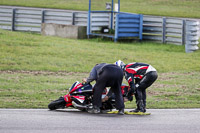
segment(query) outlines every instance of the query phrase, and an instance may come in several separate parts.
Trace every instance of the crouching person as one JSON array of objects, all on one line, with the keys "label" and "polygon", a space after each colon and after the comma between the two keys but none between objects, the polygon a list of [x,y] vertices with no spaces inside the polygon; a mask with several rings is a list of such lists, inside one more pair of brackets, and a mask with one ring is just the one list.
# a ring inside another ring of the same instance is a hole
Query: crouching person
[{"label": "crouching person", "polygon": [[116,109],[119,109],[118,114],[124,114],[124,103],[122,94],[121,90],[121,86],[123,78],[123,71],[117,66],[113,64],[111,64],[101,63],[101,64],[94,65],[96,66],[91,70],[89,77],[87,79],[83,79],[83,82],[89,83],[95,80],[96,82],[95,86],[94,86],[93,105],[93,109],[92,109],[87,112],[92,113],[100,113],[100,108],[102,105],[101,96],[102,98],[102,92],[104,91],[105,87],[111,87],[111,89],[115,95]]},{"label": "crouching person", "polygon": [[136,62],[131,63],[127,64],[125,64],[120,60],[116,62],[116,65],[120,67],[123,71],[125,76],[125,78],[128,82],[131,89],[131,92],[136,95],[135,96],[137,107],[135,110],[129,111],[132,112],[146,112],[146,89],[152,85],[156,80],[158,76],[155,68],[148,64]]}]

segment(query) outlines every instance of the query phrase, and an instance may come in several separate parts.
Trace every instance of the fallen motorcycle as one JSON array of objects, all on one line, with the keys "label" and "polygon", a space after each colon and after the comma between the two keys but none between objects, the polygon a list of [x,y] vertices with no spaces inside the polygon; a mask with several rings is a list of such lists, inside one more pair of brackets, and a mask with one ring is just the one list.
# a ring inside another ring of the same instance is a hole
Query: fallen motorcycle
[{"label": "fallen motorcycle", "polygon": [[[49,109],[51,110],[55,110],[57,109],[70,107],[75,108],[82,111],[86,111],[91,108],[92,108],[93,92],[93,86],[90,84],[84,84],[77,81],[69,88],[69,93],[60,98],[56,100],[51,102],[48,106]],[[110,110],[115,109],[115,101],[114,94],[107,100],[102,102],[102,105],[101,110]],[[123,96],[123,97],[127,97],[131,102],[131,97],[133,97],[128,94],[130,88],[128,87],[130,86],[122,85],[121,88]],[[105,88],[103,93],[102,94],[102,98],[104,98],[108,93],[109,88]]]}]

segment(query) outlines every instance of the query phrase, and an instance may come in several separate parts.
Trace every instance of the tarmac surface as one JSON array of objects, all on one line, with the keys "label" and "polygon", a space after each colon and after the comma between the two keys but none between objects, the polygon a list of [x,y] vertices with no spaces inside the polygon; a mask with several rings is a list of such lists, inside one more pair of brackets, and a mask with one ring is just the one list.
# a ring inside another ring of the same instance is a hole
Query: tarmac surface
[{"label": "tarmac surface", "polygon": [[[152,109],[146,110],[152,114],[150,115],[141,116],[137,115],[129,115],[107,114],[90,114],[86,112],[82,112],[75,109],[63,109],[54,111],[50,111],[47,109],[0,109],[0,133],[62,133],[200,133],[200,109]],[[130,111],[127,108],[126,111]]]}]

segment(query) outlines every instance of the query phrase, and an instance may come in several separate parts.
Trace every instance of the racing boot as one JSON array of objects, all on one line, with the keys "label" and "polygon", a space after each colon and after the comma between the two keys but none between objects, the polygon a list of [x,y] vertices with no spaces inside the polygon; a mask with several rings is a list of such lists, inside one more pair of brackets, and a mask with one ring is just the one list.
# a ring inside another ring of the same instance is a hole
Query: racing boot
[{"label": "racing boot", "polygon": [[143,100],[139,100],[137,103],[137,105],[140,113],[141,112],[145,112],[144,109],[144,105]]},{"label": "racing boot", "polygon": [[[138,104],[137,104],[137,108],[133,110],[130,111],[130,112],[136,112],[136,113],[139,112],[140,110],[139,110],[139,107]],[[137,102],[136,102],[137,103]]]},{"label": "racing boot", "polygon": [[118,114],[120,115],[124,115],[124,107],[123,109],[119,109]]},{"label": "racing boot", "polygon": [[89,110],[88,109],[88,113],[98,114],[101,113],[100,108],[96,106],[93,106],[93,108]]}]

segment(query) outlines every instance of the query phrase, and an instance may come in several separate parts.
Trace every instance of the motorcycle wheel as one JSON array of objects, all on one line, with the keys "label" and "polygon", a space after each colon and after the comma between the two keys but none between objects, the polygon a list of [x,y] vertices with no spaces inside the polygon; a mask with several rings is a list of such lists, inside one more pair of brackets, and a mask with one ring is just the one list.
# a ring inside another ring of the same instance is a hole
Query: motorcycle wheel
[{"label": "motorcycle wheel", "polygon": [[63,97],[60,97],[60,98],[56,100],[51,102],[48,106],[49,109],[52,110],[59,109],[60,108],[64,108],[66,104],[66,102]]}]

